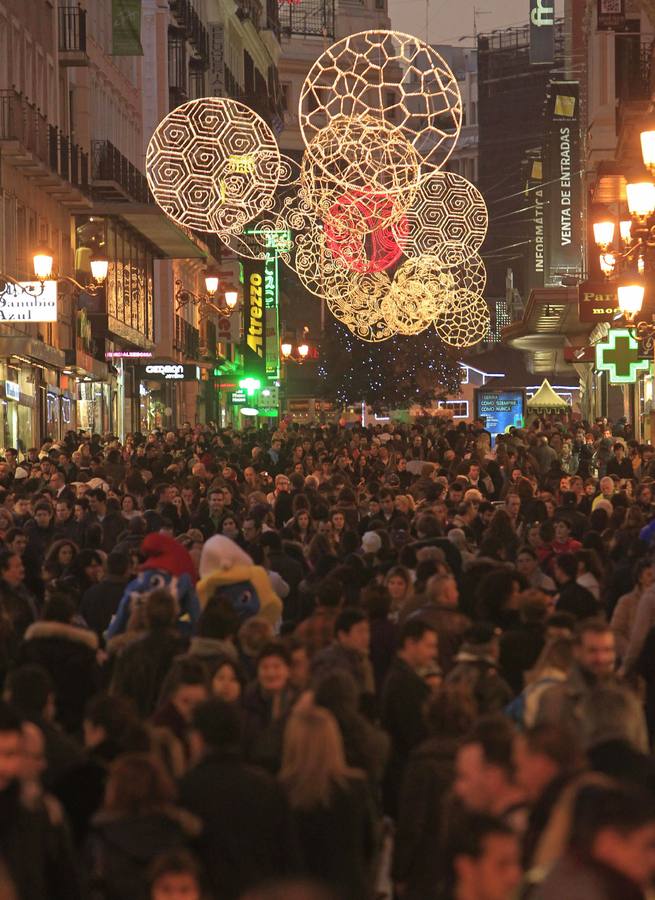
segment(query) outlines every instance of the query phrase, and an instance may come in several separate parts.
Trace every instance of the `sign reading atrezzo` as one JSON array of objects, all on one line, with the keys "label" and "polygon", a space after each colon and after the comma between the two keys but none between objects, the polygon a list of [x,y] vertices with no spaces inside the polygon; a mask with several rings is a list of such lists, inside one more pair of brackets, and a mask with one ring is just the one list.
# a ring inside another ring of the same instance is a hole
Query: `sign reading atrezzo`
[{"label": "sign reading atrezzo", "polygon": [[21,282],[20,285],[0,282],[0,321],[45,322],[57,322],[57,283],[53,280],[42,282]]},{"label": "sign reading atrezzo", "polygon": [[244,340],[243,344],[244,360],[244,371],[250,376],[265,378],[266,370],[266,340],[264,296],[265,274],[263,262],[258,260],[243,259],[244,283]]}]

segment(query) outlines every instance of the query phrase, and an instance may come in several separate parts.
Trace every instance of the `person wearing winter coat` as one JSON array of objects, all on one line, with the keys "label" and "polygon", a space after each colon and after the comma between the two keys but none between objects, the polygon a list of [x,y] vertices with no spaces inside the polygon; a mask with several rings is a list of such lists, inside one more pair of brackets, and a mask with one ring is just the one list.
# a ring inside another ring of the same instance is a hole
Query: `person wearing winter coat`
[{"label": "person wearing winter coat", "polygon": [[175,786],[160,761],[154,755],[147,753],[129,753],[121,756],[112,764],[107,784],[104,804],[94,817],[87,847],[89,878],[89,896],[94,900],[118,900],[147,898],[147,868],[160,854],[188,846],[201,835],[202,825],[199,819],[175,805]]}]

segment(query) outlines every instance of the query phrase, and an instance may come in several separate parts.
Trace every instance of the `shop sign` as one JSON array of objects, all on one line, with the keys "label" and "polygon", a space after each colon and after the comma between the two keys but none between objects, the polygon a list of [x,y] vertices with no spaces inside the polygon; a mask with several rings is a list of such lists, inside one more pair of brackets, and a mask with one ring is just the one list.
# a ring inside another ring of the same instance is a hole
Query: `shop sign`
[{"label": "shop sign", "polygon": [[129,359],[152,358],[153,354],[151,351],[105,351],[105,359]]},{"label": "shop sign", "polygon": [[5,395],[7,399],[16,401],[20,401],[20,387],[18,383],[11,381],[5,381]]},{"label": "shop sign", "polygon": [[494,390],[476,389],[475,394],[476,417],[482,420],[492,437],[492,444],[494,444],[496,435],[507,432],[510,427],[522,427],[525,407],[525,398],[524,391],[520,389],[512,390]]},{"label": "shop sign", "polygon": [[636,383],[638,372],[650,370],[650,360],[642,358],[637,341],[629,329],[611,329],[607,340],[596,344],[596,369],[609,372],[609,381],[615,384]]},{"label": "shop sign", "polygon": [[209,87],[209,95],[219,97],[225,96],[225,30],[223,25],[219,23],[209,23],[209,71],[208,75]]},{"label": "shop sign", "polygon": [[617,314],[618,308],[618,292],[606,282],[595,282],[588,281],[579,285],[579,321],[587,323],[613,321]]},{"label": "shop sign", "polygon": [[239,389],[229,394],[229,402],[235,405],[245,404],[247,400],[247,395],[245,390]]},{"label": "shop sign", "polygon": [[265,380],[266,368],[266,339],[264,293],[265,274],[263,261],[245,259],[243,263],[244,279],[244,340],[243,344],[244,370],[249,375]]},{"label": "shop sign", "polygon": [[626,17],[625,0],[597,0],[597,31],[624,31],[626,28]]},{"label": "shop sign", "polygon": [[530,41],[529,56],[530,64],[552,63],[554,58],[554,0],[530,0]]},{"label": "shop sign", "polygon": [[547,163],[545,189],[545,246],[548,263],[547,284],[558,282],[557,276],[567,274],[579,274],[581,267],[582,224],[582,208],[581,154],[578,82],[551,82],[547,108],[546,141]]},{"label": "shop sign", "polygon": [[200,374],[199,367],[192,365],[187,365],[171,363],[153,363],[138,367],[137,372],[140,380],[188,381],[200,381]]},{"label": "shop sign", "polygon": [[47,322],[57,322],[57,283],[53,279],[43,282],[23,282],[19,284],[5,283],[3,289],[0,293],[0,321]]}]

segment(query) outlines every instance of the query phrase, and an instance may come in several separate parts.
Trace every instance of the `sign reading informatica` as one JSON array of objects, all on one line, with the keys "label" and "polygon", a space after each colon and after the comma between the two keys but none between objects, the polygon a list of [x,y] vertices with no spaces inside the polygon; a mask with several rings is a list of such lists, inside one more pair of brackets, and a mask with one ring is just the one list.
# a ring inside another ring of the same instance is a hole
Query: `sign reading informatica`
[{"label": "sign reading informatica", "polygon": [[554,0],[530,0],[530,43],[529,56],[530,64],[537,64],[552,63],[554,59]]},{"label": "sign reading informatica", "polygon": [[23,282],[16,284],[0,282],[0,321],[29,322],[57,322],[57,283],[53,279],[43,282]]},{"label": "sign reading informatica", "polygon": [[579,275],[581,266],[582,222],[582,193],[580,147],[579,82],[551,82],[547,108],[546,141],[547,162],[545,190],[545,236],[548,265],[547,284],[559,283],[564,275]]}]

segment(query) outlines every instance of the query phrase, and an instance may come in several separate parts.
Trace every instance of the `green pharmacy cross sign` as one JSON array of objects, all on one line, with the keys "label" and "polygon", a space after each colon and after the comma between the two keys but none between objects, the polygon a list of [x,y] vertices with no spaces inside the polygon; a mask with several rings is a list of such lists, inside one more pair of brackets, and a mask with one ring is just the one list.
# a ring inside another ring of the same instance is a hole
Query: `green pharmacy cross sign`
[{"label": "green pharmacy cross sign", "polygon": [[628,329],[611,329],[607,340],[596,345],[596,369],[609,371],[609,379],[611,383],[633,383],[637,380],[637,372],[649,370],[650,360],[641,358],[638,342]]}]

